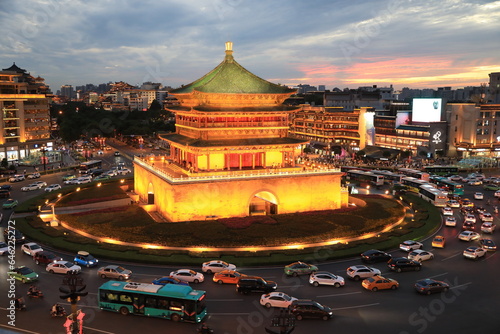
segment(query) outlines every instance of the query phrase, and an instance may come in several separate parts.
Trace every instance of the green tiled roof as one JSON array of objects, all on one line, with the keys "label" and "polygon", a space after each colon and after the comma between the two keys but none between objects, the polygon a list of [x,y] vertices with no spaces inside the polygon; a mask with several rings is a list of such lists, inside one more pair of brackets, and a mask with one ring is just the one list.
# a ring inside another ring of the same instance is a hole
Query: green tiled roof
[{"label": "green tiled roof", "polygon": [[222,93],[245,94],[276,94],[291,93],[296,91],[285,86],[274,84],[259,77],[253,74],[236,62],[231,54],[226,54],[224,61],[211,71],[199,79],[187,85],[172,91],[171,94],[181,94],[190,93],[194,90],[207,93]]}]

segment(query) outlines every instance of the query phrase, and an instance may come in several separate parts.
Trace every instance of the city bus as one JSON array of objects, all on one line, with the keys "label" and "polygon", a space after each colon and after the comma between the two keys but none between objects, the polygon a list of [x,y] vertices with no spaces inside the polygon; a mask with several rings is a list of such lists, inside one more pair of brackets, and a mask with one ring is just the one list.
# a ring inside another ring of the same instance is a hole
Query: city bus
[{"label": "city bus", "polygon": [[455,166],[443,166],[436,165],[432,166],[425,166],[424,169],[425,172],[430,174],[441,175],[451,174],[455,174],[459,173],[459,167]]},{"label": "city bus", "polygon": [[345,171],[347,180],[352,180],[367,183],[369,183],[376,186],[382,186],[384,183],[384,178],[382,175],[378,175],[371,172],[358,170],[350,170],[346,172]]},{"label": "city bus", "polygon": [[118,312],[124,315],[130,314],[161,318],[177,321],[200,323],[207,314],[205,303],[206,292],[201,290],[194,290],[191,286],[174,284],[158,285],[143,283],[116,281],[108,281],[100,286],[98,290],[98,299],[99,309],[104,310]]},{"label": "city bus", "polygon": [[84,174],[91,170],[98,169],[102,167],[102,161],[100,160],[89,160],[91,161],[82,162],[79,167],[79,172]]},{"label": "city bus", "polygon": [[401,179],[401,183],[409,188],[409,190],[414,192],[419,194],[419,190],[422,185],[429,185],[432,187],[436,188],[435,185],[426,181],[412,177],[405,177]]},{"label": "city bus", "polygon": [[464,185],[460,183],[453,181],[450,180],[444,177],[432,177],[431,179],[433,183],[434,183],[439,187],[437,188],[442,188],[443,190],[448,191],[450,195],[455,195],[460,196],[464,195]]},{"label": "city bus", "polygon": [[419,186],[419,192],[418,192],[420,197],[438,207],[445,207],[448,199],[448,195],[447,192],[441,190],[436,188],[429,184],[425,185],[426,184]]},{"label": "city bus", "polygon": [[400,168],[399,167],[398,172],[403,174],[409,177],[412,177],[426,181],[430,181],[429,180],[430,175],[428,173],[420,171],[420,170],[405,168]]},{"label": "city bus", "polygon": [[401,183],[402,178],[406,176],[405,175],[396,173],[386,170],[372,170],[371,172],[378,175],[382,175],[384,177],[384,181],[387,183]]}]

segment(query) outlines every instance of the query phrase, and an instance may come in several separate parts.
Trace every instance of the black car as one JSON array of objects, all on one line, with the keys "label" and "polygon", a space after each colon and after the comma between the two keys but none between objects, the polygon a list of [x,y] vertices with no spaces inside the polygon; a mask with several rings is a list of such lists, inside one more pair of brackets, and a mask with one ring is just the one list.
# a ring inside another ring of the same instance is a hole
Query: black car
[{"label": "black car", "polygon": [[467,230],[474,231],[475,229],[475,223],[471,221],[465,221],[463,224],[462,228],[463,230]]},{"label": "black car", "polygon": [[104,173],[104,170],[102,169],[93,169],[95,170],[91,170],[90,175],[93,177],[98,176]]},{"label": "black car", "polygon": [[12,188],[12,186],[8,184],[5,184],[0,186],[0,190],[6,190],[10,191]]},{"label": "black car", "polygon": [[236,290],[240,293],[247,294],[251,292],[269,293],[277,290],[277,283],[273,281],[267,281],[261,277],[255,276],[246,276],[241,278],[236,285]]},{"label": "black car", "polygon": [[392,258],[393,257],[389,254],[385,252],[378,250],[373,249],[365,252],[361,254],[361,258],[363,262],[367,263],[382,262],[386,262]]},{"label": "black car", "polygon": [[388,261],[388,266],[391,270],[399,272],[406,271],[418,271],[421,269],[422,265],[420,262],[408,259],[408,258],[401,257],[399,258],[392,258],[392,259]]},{"label": "black car", "polygon": [[290,307],[291,312],[297,320],[301,320],[305,318],[319,318],[325,320],[331,319],[333,316],[333,312],[331,308],[327,306],[321,304],[315,301],[306,299],[299,299],[294,301],[293,301]]},{"label": "black car", "polygon": [[497,248],[497,247],[493,240],[489,239],[480,239],[479,242],[480,240],[481,247],[487,250],[491,251],[495,251]]},{"label": "black car", "polygon": [[[6,241],[9,240],[13,235],[16,244],[24,243],[25,239],[24,235],[23,235],[19,230],[11,228],[7,228],[5,229],[4,230],[4,238]],[[11,236],[8,235],[10,234]]]},{"label": "black car", "polygon": [[446,292],[449,288],[449,284],[445,283],[446,282],[439,281],[432,279],[423,279],[425,280],[416,281],[415,286],[416,291],[420,293],[429,295],[433,293]]}]

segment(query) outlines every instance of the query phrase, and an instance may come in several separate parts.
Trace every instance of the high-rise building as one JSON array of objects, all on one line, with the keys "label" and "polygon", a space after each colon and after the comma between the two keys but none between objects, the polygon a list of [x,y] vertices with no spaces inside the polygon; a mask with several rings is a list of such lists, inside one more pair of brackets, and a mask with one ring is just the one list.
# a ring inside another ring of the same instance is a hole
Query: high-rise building
[{"label": "high-rise building", "polygon": [[76,95],[72,85],[62,85],[60,88],[60,95],[64,96],[65,97],[69,100],[73,99]]},{"label": "high-rise building", "polygon": [[489,84],[489,99],[492,103],[499,104],[500,102],[500,72],[496,72],[494,73],[490,73],[489,76],[490,79]]}]

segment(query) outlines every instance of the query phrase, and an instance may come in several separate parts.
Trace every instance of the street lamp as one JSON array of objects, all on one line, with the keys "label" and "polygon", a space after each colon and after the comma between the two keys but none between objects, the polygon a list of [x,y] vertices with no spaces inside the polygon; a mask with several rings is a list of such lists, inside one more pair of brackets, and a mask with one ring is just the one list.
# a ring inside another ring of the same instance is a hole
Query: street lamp
[{"label": "street lamp", "polygon": [[42,160],[44,171],[46,171],[46,167],[47,163],[46,152],[48,151],[46,147],[45,146],[44,144],[41,149],[40,150],[40,151],[42,154],[43,155]]}]

